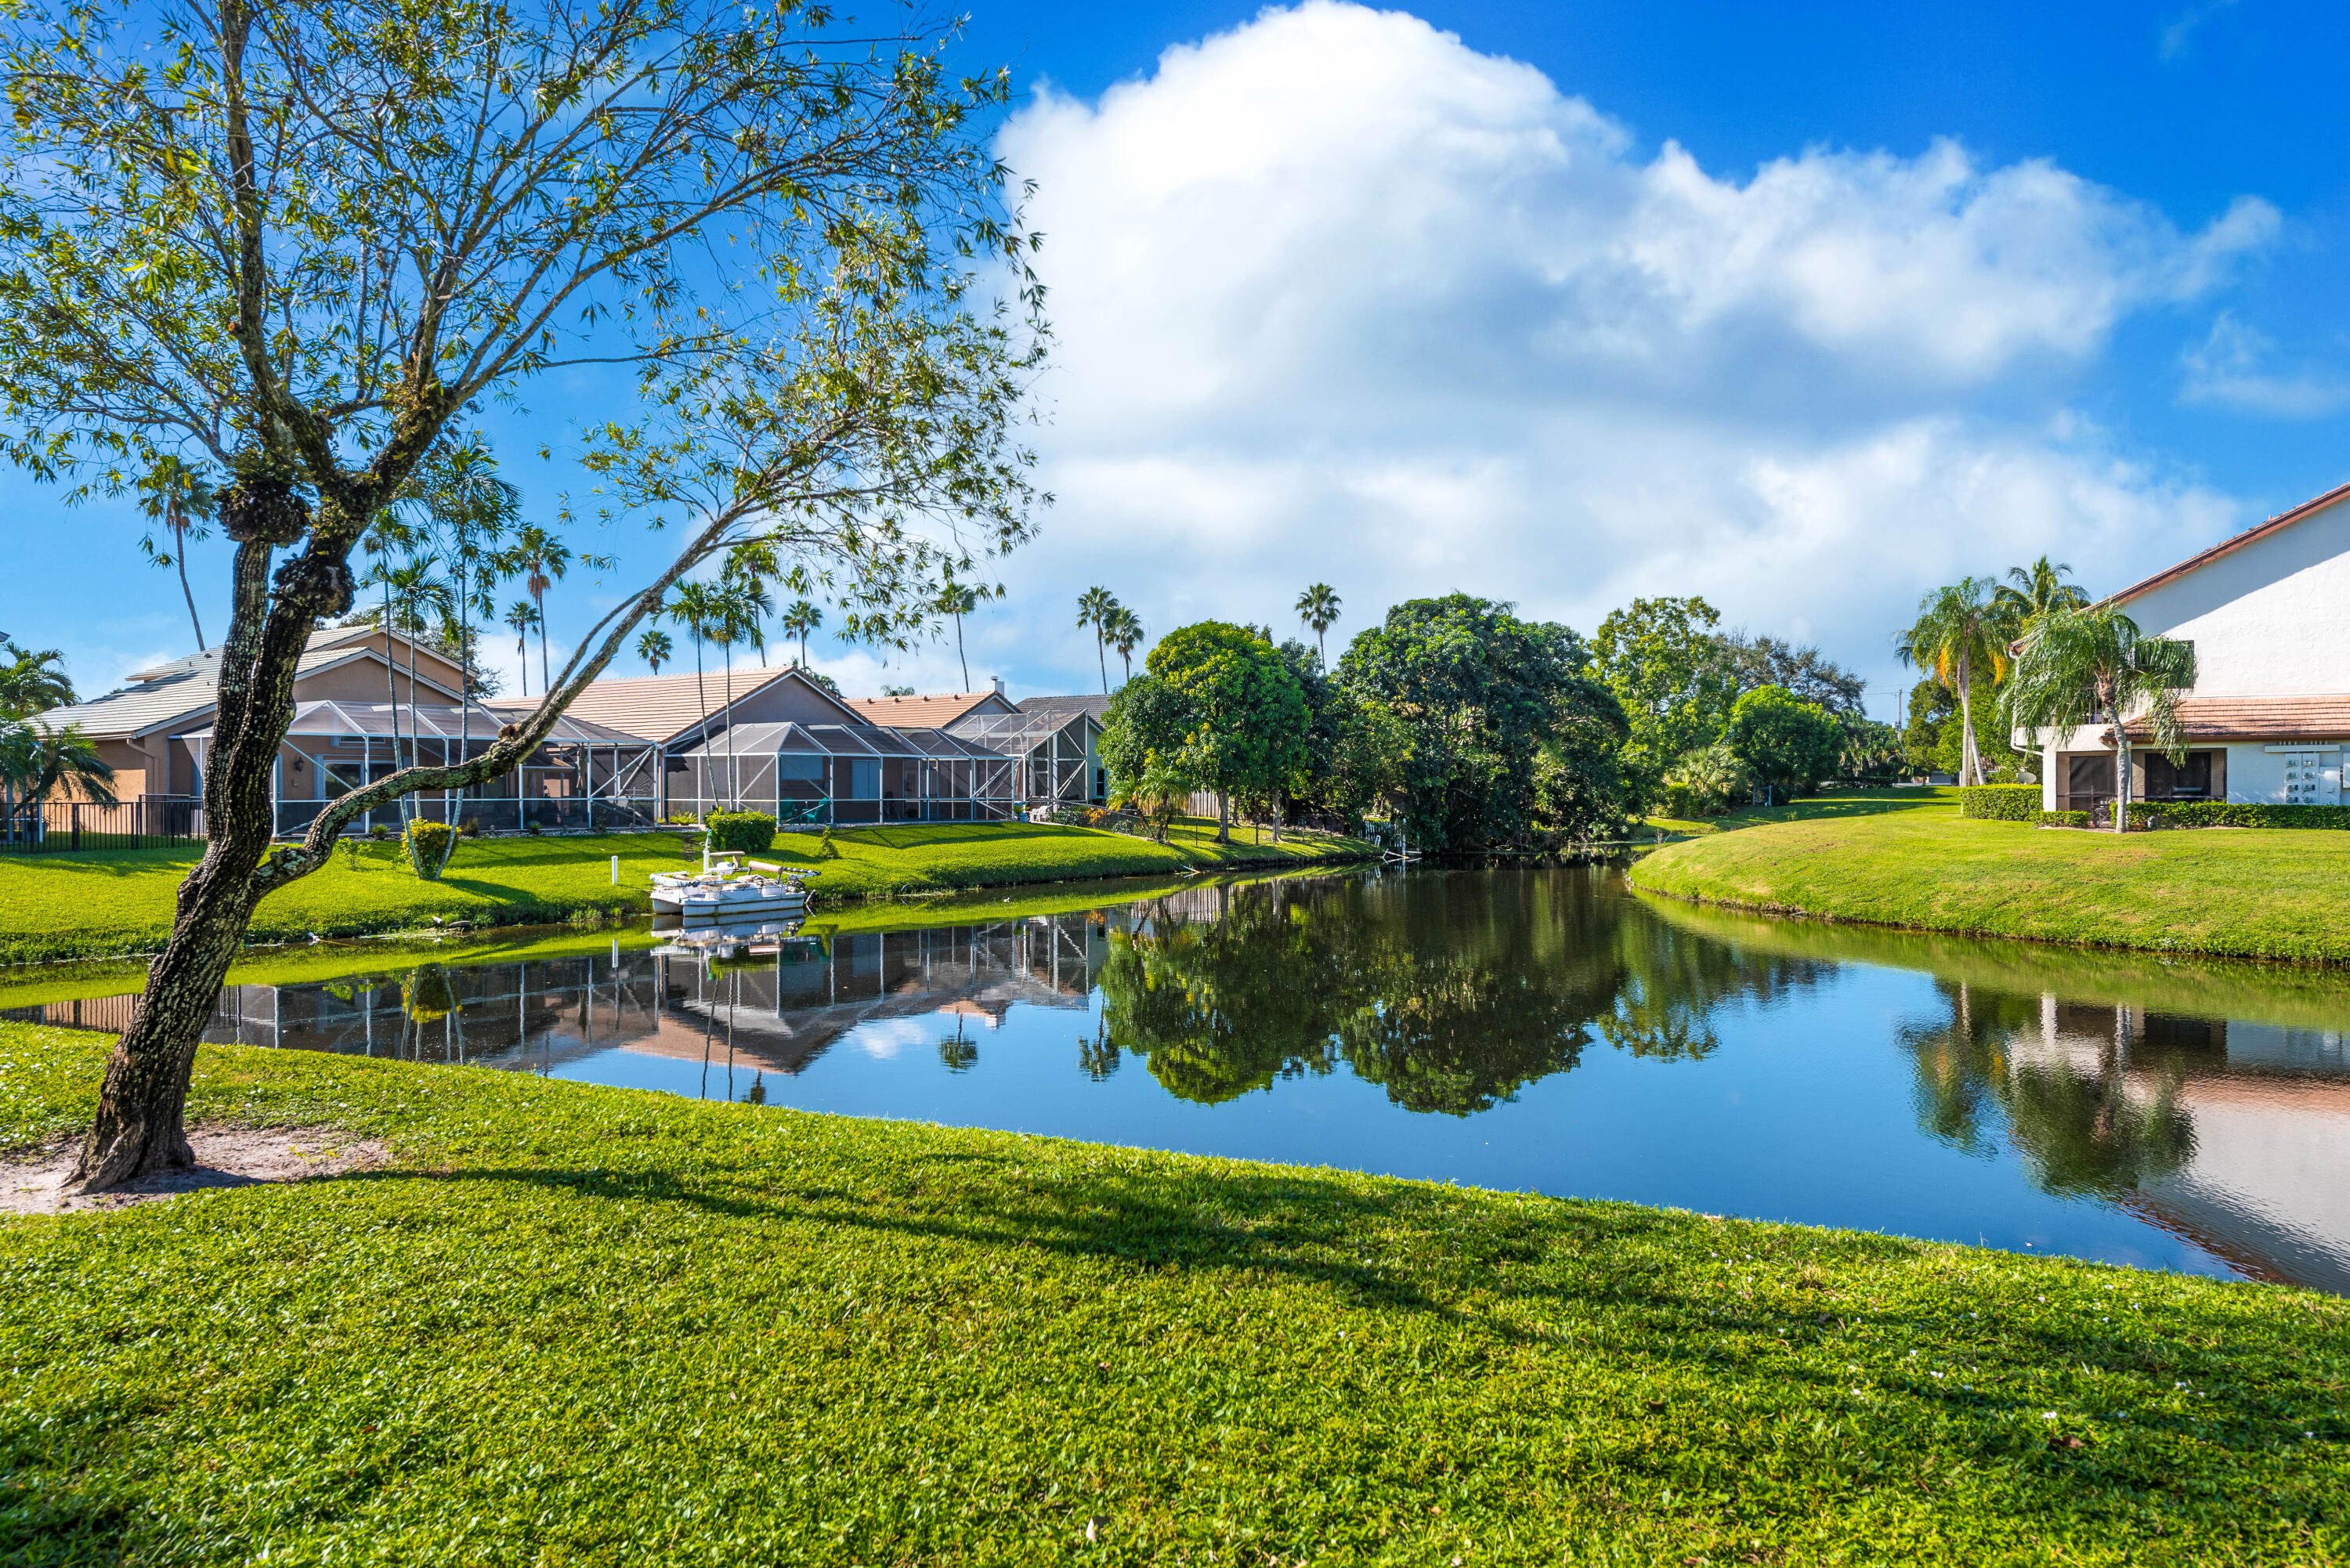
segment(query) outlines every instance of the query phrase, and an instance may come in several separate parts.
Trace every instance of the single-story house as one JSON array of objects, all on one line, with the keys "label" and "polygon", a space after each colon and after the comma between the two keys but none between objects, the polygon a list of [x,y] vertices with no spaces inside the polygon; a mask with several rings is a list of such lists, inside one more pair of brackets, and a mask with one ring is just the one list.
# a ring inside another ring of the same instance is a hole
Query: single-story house
[{"label": "single-story house", "polygon": [[1097,748],[1107,698],[1041,697],[1010,701],[999,679],[989,691],[863,699],[853,704],[875,724],[899,729],[935,725],[958,741],[983,747],[1015,763],[1011,790],[1020,810],[1099,803],[1107,798],[1107,781]]},{"label": "single-story house", "polygon": [[[2154,751],[2142,718],[2127,723],[2133,760],[2127,784],[2129,800],[2343,805],[2343,761],[2350,738],[2350,483],[2300,504],[2112,596],[2145,633],[2190,642],[2196,654],[2196,685],[2178,701],[2189,748],[2179,763]],[[2116,747],[2110,728],[2087,725],[2017,739],[2040,750],[2043,809],[2098,811],[2116,797]]]}]

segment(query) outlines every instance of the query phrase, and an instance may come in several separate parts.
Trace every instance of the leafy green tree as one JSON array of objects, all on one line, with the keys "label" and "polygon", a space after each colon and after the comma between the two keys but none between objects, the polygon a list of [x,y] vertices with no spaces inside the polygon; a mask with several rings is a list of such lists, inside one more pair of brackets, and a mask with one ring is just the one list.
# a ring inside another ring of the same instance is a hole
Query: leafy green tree
[{"label": "leafy green tree", "polygon": [[1190,770],[1193,756],[1188,743],[1191,717],[1186,700],[1146,670],[1143,675],[1128,679],[1110,701],[1097,744],[1108,779],[1110,799],[1130,802],[1152,825],[1160,839],[1191,792],[1204,786]]},{"label": "leafy green tree", "polygon": [[[1408,602],[1392,607],[1382,624],[1358,634],[1341,659],[1336,679],[1355,703],[1393,716],[1407,731],[1400,803],[1411,838],[1433,848],[1465,850],[1531,844],[1542,836],[1536,773],[1545,747],[1556,747],[1579,724],[1622,722],[1613,698],[1585,672],[1587,657],[1580,638],[1564,626],[1521,621],[1503,604],[1459,594]],[[1581,743],[1555,753],[1563,766],[1588,760]],[[1561,804],[1572,800],[1574,786],[1553,791]]]},{"label": "leafy green tree", "polygon": [[1709,744],[1720,736],[1739,690],[1738,672],[1721,639],[1712,634],[1720,614],[1701,597],[1637,598],[1628,607],[1611,612],[1601,623],[1591,643],[1593,671],[1620,703],[1630,730],[1623,762],[1637,798],[1643,805],[1655,798],[1667,770],[1688,752]]},{"label": "leafy green tree", "polygon": [[1311,718],[1303,691],[1288,665],[1270,643],[1245,628],[1207,620],[1174,630],[1159,640],[1146,659],[1146,670],[1170,691],[1180,707],[1182,728],[1179,770],[1223,798],[1218,839],[1230,841],[1232,799],[1267,800],[1296,781],[1310,760],[1307,739]]},{"label": "leafy green tree", "polygon": [[1968,576],[1956,584],[1930,591],[1920,600],[1917,620],[1896,639],[1895,651],[1903,663],[1925,670],[1956,697],[1961,720],[1961,750],[1957,781],[1963,786],[1984,782],[1973,716],[1973,693],[1978,674],[1988,675],[1995,683],[2006,668],[2007,657],[2003,621],[1991,598],[1992,578]]},{"label": "leafy green tree", "polygon": [[1556,696],[1551,730],[1536,755],[1534,825],[1540,840],[1559,848],[1621,839],[1629,830],[1630,788],[1621,760],[1629,725],[1613,696],[1596,681],[1579,678],[1566,684]]},{"label": "leafy green tree", "polygon": [[1881,722],[1847,717],[1842,722],[1845,733],[1844,748],[1836,769],[1839,777],[1887,784],[1900,773],[1904,758],[1903,732],[1899,727]]},{"label": "leafy green tree", "polygon": [[[226,472],[218,519],[234,542],[220,696],[205,768],[207,854],[181,888],[174,929],[113,1056],[73,1182],[86,1191],[191,1161],[181,1110],[197,1043],[258,900],[320,867],[354,817],[421,789],[467,790],[521,764],[673,584],[725,546],[754,535],[836,576],[857,638],[900,646],[926,624],[941,570],[1024,541],[1035,497],[1013,426],[1041,358],[1041,298],[983,120],[1006,102],[1009,78],[963,78],[947,67],[951,40],[913,20],[877,28],[816,5],[750,11],[705,0],[583,7],[560,0],[432,6],[366,0],[152,8],[123,0],[28,0],[12,9],[4,49],[14,117],[0,153],[0,454],[83,495],[123,487],[171,454]],[[291,682],[311,628],[352,608],[352,549],[484,407],[587,362],[635,368],[640,381],[628,416],[588,426],[580,457],[606,514],[671,526],[677,556],[592,627],[536,709],[462,764],[405,767],[328,803],[299,844],[276,846],[270,776],[292,712]]]},{"label": "leafy green tree", "polygon": [[1660,803],[1667,816],[1686,819],[1724,815],[1746,797],[1753,781],[1746,763],[1727,742],[1720,741],[1687,753],[1666,773]]},{"label": "leafy green tree", "polygon": [[1782,687],[1765,686],[1745,693],[1735,703],[1724,739],[1740,760],[1774,797],[1783,792],[1790,798],[1834,773],[1844,745],[1844,728],[1818,704],[1803,701]]},{"label": "leafy green tree", "polygon": [[2140,723],[2149,731],[2155,746],[2177,763],[2184,761],[2186,740],[2178,708],[2178,697],[2195,684],[2195,660],[2191,643],[2144,635],[2131,618],[2112,605],[2095,605],[2050,612],[2039,620],[2023,640],[2002,704],[2002,722],[2020,731],[2072,730],[2085,719],[2110,726],[2116,753],[2116,791],[2112,829],[2126,832],[2133,745],[2127,724]]},{"label": "leafy green tree", "polygon": [[1866,680],[1830,660],[1814,646],[1796,646],[1771,635],[1751,636],[1742,630],[1723,634],[1718,639],[1742,693],[1766,686],[1783,687],[1804,701],[1814,702],[1842,720],[1856,720],[1865,717]]}]

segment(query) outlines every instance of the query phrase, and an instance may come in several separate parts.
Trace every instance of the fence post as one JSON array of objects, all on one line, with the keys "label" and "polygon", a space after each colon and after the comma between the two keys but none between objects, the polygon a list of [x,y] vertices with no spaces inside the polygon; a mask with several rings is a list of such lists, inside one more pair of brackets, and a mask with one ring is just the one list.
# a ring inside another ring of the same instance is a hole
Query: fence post
[{"label": "fence post", "polygon": [[79,804],[76,803],[71,807],[71,847],[77,851],[80,848],[81,823]]}]

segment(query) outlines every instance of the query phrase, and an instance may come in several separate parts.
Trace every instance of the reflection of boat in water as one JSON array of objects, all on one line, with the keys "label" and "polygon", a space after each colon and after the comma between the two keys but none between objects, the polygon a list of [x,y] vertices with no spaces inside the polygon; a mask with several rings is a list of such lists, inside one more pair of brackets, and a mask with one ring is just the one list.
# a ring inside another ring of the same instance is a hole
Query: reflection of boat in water
[{"label": "reflection of boat in water", "polygon": [[803,879],[818,872],[757,862],[742,862],[739,856],[724,852],[706,856],[702,872],[656,873],[652,877],[651,903],[658,915],[673,915],[686,920],[727,922],[775,917],[795,917],[804,913],[809,898]]},{"label": "reflection of boat in water", "polygon": [[779,920],[731,919],[718,923],[674,929],[663,933],[668,939],[664,945],[652,950],[660,956],[683,958],[712,958],[723,961],[780,955],[788,944],[805,943],[820,948],[816,938],[799,936],[803,920],[794,919]]}]

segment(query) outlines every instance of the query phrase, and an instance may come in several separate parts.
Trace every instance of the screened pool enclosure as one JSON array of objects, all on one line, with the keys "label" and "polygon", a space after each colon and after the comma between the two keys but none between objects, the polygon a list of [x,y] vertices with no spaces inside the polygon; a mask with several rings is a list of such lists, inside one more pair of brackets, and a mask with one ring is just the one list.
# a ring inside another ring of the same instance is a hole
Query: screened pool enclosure
[{"label": "screened pool enclosure", "polygon": [[671,814],[740,809],[774,813],[779,823],[834,826],[896,822],[1003,820],[1020,813],[1016,760],[943,731],[781,722],[740,724],[668,761],[667,810]]},{"label": "screened pool enclosure", "polygon": [[[568,717],[558,720],[548,739],[520,768],[470,790],[421,792],[360,816],[345,830],[359,834],[378,826],[400,829],[411,817],[459,825],[473,821],[484,830],[575,829],[653,826],[658,820],[656,747],[650,742]],[[277,760],[273,786],[277,833],[302,834],[332,800],[410,765],[444,766],[483,754],[510,715],[476,705],[469,713],[455,707],[327,701],[300,703]],[[213,732],[210,728],[180,737],[192,753],[199,780]]]}]

